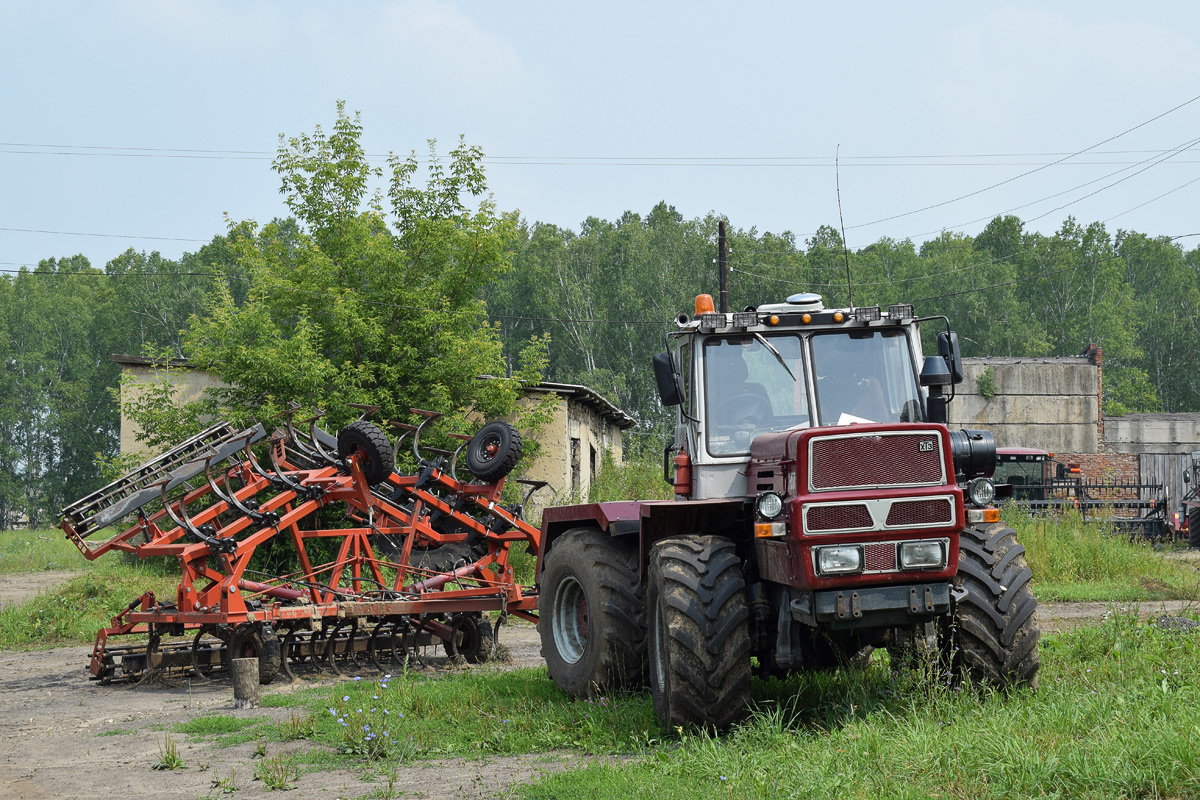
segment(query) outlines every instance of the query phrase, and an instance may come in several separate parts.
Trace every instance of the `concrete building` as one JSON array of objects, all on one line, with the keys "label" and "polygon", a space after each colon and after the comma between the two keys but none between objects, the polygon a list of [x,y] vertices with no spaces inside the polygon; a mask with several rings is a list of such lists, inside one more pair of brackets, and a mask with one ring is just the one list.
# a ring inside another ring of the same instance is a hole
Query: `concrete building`
[{"label": "concrete building", "polygon": [[[571,497],[586,498],[607,451],[616,463],[623,462],[623,432],[636,424],[632,418],[589,387],[546,382],[527,389],[519,402],[526,409],[552,397],[548,423],[536,435],[536,448],[526,447],[526,452],[538,451],[531,461],[527,457],[521,467],[522,479],[543,481],[548,485],[531,498],[531,514],[555,501],[560,502]],[[121,405],[134,401],[150,385],[166,379],[175,386],[176,401],[181,404],[195,400],[208,388],[222,385],[211,374],[180,359],[168,363],[127,355],[115,355],[111,358],[122,366]],[[153,454],[137,439],[141,429],[123,413],[121,419],[121,451],[149,458]]]},{"label": "concrete building", "polygon": [[1078,464],[1085,480],[1104,483],[1161,484],[1170,507],[1175,508],[1186,491],[1182,473],[1190,463],[1190,453],[1200,448],[1200,413],[1170,414],[1138,414],[1106,418],[1102,412],[1103,350],[1092,345],[1079,356],[1059,358],[1019,358],[997,357],[964,359],[964,382],[956,387],[956,397],[949,407],[950,428],[975,427],[991,430],[998,446],[1027,447],[1052,452],[1058,462]]}]

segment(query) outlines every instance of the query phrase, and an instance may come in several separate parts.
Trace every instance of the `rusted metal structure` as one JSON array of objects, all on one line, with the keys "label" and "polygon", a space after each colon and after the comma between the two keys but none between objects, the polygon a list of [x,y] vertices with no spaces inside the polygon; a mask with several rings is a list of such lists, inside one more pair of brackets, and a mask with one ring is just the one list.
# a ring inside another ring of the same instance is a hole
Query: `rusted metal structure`
[{"label": "rusted metal structure", "polygon": [[[302,423],[291,416],[270,436],[261,424],[239,432],[219,423],[62,511],[61,527],[89,561],[114,550],[142,558],[175,558],[182,573],[174,599],[158,598],[150,591],[135,599],[97,635],[90,663],[90,675],[102,681],[135,678],[152,669],[205,678],[233,657],[258,656],[262,683],[300,668],[325,668],[339,673],[349,665],[401,663],[414,646],[442,642],[447,652],[473,662],[485,658],[501,622],[509,614],[536,621],[536,591],[516,584],[509,558],[513,544],[538,549],[540,532],[523,520],[521,504],[502,504],[501,491],[522,450],[520,433],[504,422],[489,423],[452,452],[420,446],[421,435],[441,414],[413,409],[419,424],[389,423],[400,436],[395,448],[381,428],[365,419],[377,409],[362,406],[363,417],[333,436],[316,425],[320,413]],[[418,470],[410,475],[397,472],[395,451],[409,438]],[[97,534],[133,514],[133,524],[102,542]],[[265,565],[284,562],[292,567],[282,572]],[[495,632],[485,612],[498,612]],[[119,636],[136,643],[113,644]],[[464,454],[467,476],[459,475]]]}]

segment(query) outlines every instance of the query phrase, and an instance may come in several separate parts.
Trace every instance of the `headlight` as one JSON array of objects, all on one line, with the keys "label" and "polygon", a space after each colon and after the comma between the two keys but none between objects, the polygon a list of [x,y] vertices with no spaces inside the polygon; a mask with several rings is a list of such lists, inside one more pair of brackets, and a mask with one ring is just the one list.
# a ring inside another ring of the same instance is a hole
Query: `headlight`
[{"label": "headlight", "polygon": [[755,506],[757,512],[760,517],[767,520],[771,520],[779,516],[783,509],[784,505],[782,497],[778,494],[774,492],[764,492],[757,497]]},{"label": "headlight", "polygon": [[987,478],[977,478],[968,483],[968,497],[971,503],[978,507],[983,507],[991,504],[995,497],[996,493],[995,485]]},{"label": "headlight", "polygon": [[944,542],[940,540],[932,541],[917,541],[901,543],[898,548],[898,559],[901,570],[927,569],[940,568],[946,564],[946,555]]},{"label": "headlight", "polygon": [[858,546],[827,546],[815,549],[817,572],[823,575],[857,573],[862,571],[862,548]]}]

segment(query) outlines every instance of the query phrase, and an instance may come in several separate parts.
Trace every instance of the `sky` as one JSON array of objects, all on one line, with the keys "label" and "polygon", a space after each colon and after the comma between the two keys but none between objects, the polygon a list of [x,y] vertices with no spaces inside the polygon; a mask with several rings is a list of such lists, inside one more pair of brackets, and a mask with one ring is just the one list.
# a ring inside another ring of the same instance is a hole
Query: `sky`
[{"label": "sky", "polygon": [[779,2],[440,2],[191,1],[0,2],[0,271],[82,253],[98,268],[129,248],[177,259],[227,230],[228,222],[288,215],[271,162],[280,138],[332,127],[338,101],[362,115],[364,148],[381,163],[388,153],[426,155],[430,138],[444,154],[462,137],[485,152],[489,186],[498,209],[575,230],[588,218],[613,219],[667,202],[687,218],[723,214],[734,228],[793,233],[800,245],[821,225],[843,226],[855,250],[885,237],[921,243],[945,230],[974,235],[996,214],[1016,213],[1030,229],[1052,234],[1068,218],[1155,235],[1200,234],[1200,4],[1192,2],[837,3]]}]

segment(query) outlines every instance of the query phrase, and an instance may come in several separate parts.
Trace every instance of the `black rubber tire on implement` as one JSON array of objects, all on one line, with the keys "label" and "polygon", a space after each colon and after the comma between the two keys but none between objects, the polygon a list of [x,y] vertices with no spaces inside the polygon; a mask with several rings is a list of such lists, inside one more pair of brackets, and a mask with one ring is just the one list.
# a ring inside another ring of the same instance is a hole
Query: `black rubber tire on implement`
[{"label": "black rubber tire on implement", "polygon": [[1017,543],[1014,530],[1000,523],[967,527],[961,534],[958,571],[953,584],[966,594],[952,604],[952,617],[942,624],[942,656],[948,663],[952,679],[1003,689],[1022,687],[1036,688],[1040,662],[1038,648],[1040,633],[1035,620],[1037,602],[1031,590],[1031,571],[1026,564],[1023,547]]},{"label": "black rubber tire on implement", "polygon": [[1200,505],[1188,506],[1188,524],[1189,530],[1188,543],[1189,549],[1200,549]]},{"label": "black rubber tire on implement", "polygon": [[256,623],[243,623],[235,629],[228,643],[229,659],[246,658],[257,658],[259,662],[259,683],[265,685],[272,682],[281,669],[282,657],[282,649],[280,639],[273,633],[264,637],[261,626]]},{"label": "black rubber tire on implement", "polygon": [[615,539],[595,527],[570,529],[555,540],[545,558],[541,582],[540,618],[538,624],[542,652],[551,678],[562,691],[574,697],[593,697],[617,688],[640,688],[646,684],[645,616],[639,579],[637,553],[632,542]]},{"label": "black rubber tire on implement", "polygon": [[483,663],[490,658],[494,645],[494,635],[489,622],[480,614],[457,614],[447,623],[452,631],[453,641],[443,641],[443,647],[449,658],[460,657],[467,663],[474,664]]},{"label": "black rubber tire on implement", "polygon": [[495,421],[483,426],[469,441],[466,448],[466,462],[468,470],[479,480],[488,483],[494,483],[509,474],[516,465],[522,453],[522,436],[509,422]]},{"label": "black rubber tire on implement", "polygon": [[720,730],[745,717],[749,710],[751,669],[750,658],[749,615],[741,566],[733,542],[720,536],[691,536],[665,539],[655,544],[650,556],[647,601],[649,628],[650,682],[656,716],[669,729],[679,726],[698,726]]},{"label": "black rubber tire on implement", "polygon": [[376,486],[388,478],[393,472],[394,458],[394,450],[388,438],[379,427],[368,421],[360,420],[349,424],[338,433],[337,444],[339,458],[344,459],[353,454],[357,456],[359,465],[369,486]]}]

